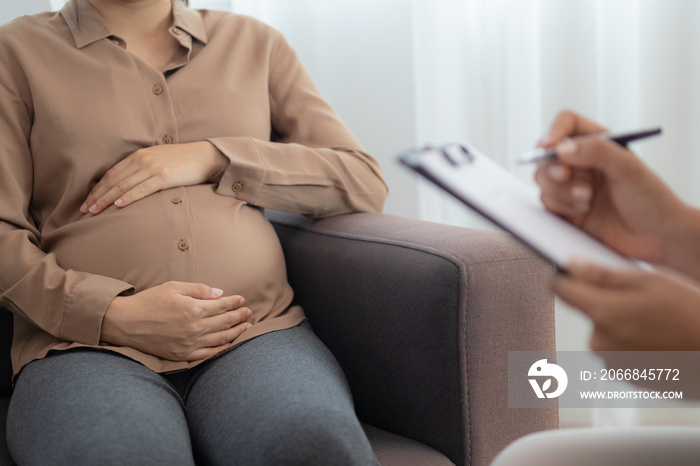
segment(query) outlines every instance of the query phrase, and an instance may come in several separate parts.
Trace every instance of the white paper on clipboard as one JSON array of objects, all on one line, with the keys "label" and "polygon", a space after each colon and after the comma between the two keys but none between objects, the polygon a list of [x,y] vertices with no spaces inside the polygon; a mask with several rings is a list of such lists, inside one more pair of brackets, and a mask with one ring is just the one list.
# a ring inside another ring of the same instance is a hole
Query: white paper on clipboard
[{"label": "white paper on clipboard", "polygon": [[616,252],[575,226],[546,210],[539,198],[539,188],[527,184],[469,145],[462,144],[414,150],[404,153],[399,158],[402,163],[425,177],[556,265],[559,269],[564,270],[573,257],[580,257],[612,269],[627,269],[639,267],[636,262]]}]

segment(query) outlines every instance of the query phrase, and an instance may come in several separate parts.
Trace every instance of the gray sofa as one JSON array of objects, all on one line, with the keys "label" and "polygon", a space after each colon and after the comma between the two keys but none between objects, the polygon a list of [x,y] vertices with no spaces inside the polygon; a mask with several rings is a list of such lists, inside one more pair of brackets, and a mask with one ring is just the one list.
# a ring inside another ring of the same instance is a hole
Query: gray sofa
[{"label": "gray sofa", "polygon": [[[557,409],[508,409],[507,404],[507,355],[510,350],[555,350],[553,297],[549,283],[553,268],[505,234],[447,226],[381,214],[356,214],[313,221],[297,215],[267,212],[283,244],[290,281],[315,330],[337,357],[347,376],[354,395],[357,410],[382,465],[441,464],[486,465],[510,442],[531,432],[558,428]],[[4,439],[7,408],[11,396],[9,354],[11,339],[11,314],[0,311],[0,464],[11,464]]]}]

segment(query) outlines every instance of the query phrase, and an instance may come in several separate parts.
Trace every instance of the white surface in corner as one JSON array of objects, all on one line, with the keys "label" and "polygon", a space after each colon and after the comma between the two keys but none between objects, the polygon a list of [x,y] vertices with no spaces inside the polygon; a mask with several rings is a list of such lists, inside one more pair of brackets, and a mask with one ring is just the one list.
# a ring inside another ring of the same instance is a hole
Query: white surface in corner
[{"label": "white surface in corner", "polygon": [[49,10],[52,6],[50,0],[24,0],[12,1],[6,0],[0,8],[0,24],[7,22],[19,16],[33,14]]}]

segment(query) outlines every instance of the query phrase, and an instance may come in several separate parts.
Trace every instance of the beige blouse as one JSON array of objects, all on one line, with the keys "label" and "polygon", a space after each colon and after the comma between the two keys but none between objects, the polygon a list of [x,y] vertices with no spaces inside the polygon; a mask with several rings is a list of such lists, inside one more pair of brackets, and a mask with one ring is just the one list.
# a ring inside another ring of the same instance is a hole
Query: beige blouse
[{"label": "beige blouse", "polygon": [[[377,162],[368,155],[321,95],[281,34],[252,18],[221,12],[194,11],[174,1],[172,34],[180,43],[179,51],[164,70],[156,70],[130,53],[123,40],[113,34],[88,1],[70,0],[60,12],[25,16],[0,27],[0,305],[14,312],[13,367],[16,375],[25,364],[54,350],[88,346],[119,352],[159,372],[185,369],[196,364],[166,360],[129,348],[100,343],[101,322],[114,296],[137,292],[171,280],[203,283],[246,298],[253,327],[231,344],[232,348],[260,334],[293,326],[305,319],[301,308],[292,305],[293,293],[287,281],[282,247],[260,208],[270,208],[319,217],[362,211],[381,211],[387,192]],[[192,142],[208,140],[231,161],[219,182],[164,190],[121,209],[113,206],[96,216],[78,211],[89,191],[109,168],[138,149],[159,144]]]}]

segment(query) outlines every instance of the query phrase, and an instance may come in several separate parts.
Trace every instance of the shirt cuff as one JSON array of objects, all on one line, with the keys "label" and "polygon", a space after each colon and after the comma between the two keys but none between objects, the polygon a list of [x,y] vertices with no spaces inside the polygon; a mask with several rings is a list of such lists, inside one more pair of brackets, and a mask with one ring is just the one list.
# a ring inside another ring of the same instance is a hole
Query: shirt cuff
[{"label": "shirt cuff", "polygon": [[252,138],[246,137],[223,137],[206,139],[212,144],[230,161],[221,178],[217,190],[217,194],[233,197],[250,204],[254,204],[262,187],[266,172],[265,163]]},{"label": "shirt cuff", "polygon": [[127,283],[111,278],[98,275],[89,275],[72,289],[67,299],[63,315],[63,320],[61,324],[59,338],[66,341],[82,343],[88,345],[97,346],[100,340],[102,321],[109,306],[115,297],[126,292],[133,292],[133,287]]}]

